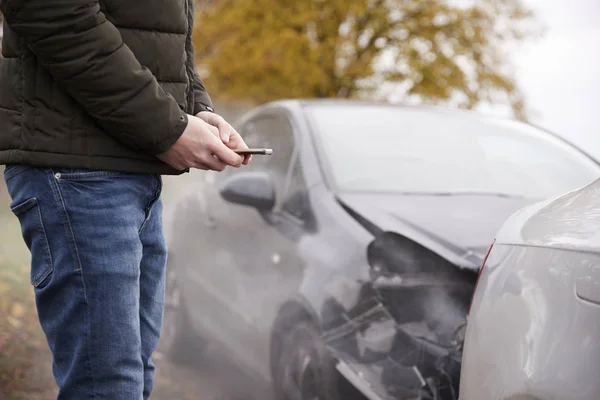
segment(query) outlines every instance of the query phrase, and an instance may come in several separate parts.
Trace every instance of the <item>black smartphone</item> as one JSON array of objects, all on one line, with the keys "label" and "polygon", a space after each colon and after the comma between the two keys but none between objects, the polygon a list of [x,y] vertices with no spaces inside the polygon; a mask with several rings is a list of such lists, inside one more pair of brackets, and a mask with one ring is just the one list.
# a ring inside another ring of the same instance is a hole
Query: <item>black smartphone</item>
[{"label": "black smartphone", "polygon": [[234,150],[237,154],[242,155],[272,155],[273,151],[273,149],[267,148],[252,148],[250,149],[246,149]]}]

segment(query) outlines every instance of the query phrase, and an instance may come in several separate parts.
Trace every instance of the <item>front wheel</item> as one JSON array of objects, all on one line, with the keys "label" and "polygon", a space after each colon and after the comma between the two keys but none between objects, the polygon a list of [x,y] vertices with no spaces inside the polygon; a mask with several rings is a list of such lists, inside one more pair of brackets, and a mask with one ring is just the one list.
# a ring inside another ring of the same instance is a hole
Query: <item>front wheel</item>
[{"label": "front wheel", "polygon": [[274,374],[273,378],[276,400],[361,400],[365,398],[345,380],[336,369],[336,361],[331,355],[325,345],[318,329],[310,322],[303,321],[297,323],[284,333],[273,370]]}]

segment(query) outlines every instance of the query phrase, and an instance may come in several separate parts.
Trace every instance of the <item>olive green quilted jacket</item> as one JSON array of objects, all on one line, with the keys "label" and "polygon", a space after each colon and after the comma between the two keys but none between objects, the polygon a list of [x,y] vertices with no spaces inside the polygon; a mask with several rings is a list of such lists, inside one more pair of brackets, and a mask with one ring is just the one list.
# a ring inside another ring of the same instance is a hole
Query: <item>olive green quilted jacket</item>
[{"label": "olive green quilted jacket", "polygon": [[176,141],[187,125],[187,115],[211,109],[212,103],[195,69],[191,35],[193,23],[193,0],[0,0],[0,9],[4,15],[4,32],[0,65],[0,164],[21,163],[44,167],[85,168],[164,174],[180,174],[156,158]]}]

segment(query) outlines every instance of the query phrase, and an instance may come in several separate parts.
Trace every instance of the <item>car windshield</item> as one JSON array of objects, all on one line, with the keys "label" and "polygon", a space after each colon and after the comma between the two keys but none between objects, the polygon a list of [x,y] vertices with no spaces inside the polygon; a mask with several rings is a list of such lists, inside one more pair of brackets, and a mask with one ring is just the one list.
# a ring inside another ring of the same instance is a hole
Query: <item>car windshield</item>
[{"label": "car windshield", "polygon": [[544,198],[554,196],[584,186],[600,176],[600,167],[581,152],[550,134],[524,123],[497,118],[487,118],[474,114],[437,110],[356,104],[344,105],[307,105],[307,111],[316,128],[321,148],[336,184],[340,190],[347,191],[417,194],[441,194],[450,195],[473,194]]}]

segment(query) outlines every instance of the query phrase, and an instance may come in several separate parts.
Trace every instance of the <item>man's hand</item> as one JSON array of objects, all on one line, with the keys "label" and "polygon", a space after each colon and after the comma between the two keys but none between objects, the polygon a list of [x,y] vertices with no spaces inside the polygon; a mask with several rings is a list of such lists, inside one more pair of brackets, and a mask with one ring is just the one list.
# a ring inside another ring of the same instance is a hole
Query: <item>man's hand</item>
[{"label": "man's hand", "polygon": [[199,118],[189,115],[188,118],[188,124],[182,135],[168,151],[157,156],[162,161],[179,170],[183,170],[187,168],[194,168],[208,170],[223,171],[227,165],[231,166],[238,167],[245,161],[243,157],[237,154],[224,144],[219,138],[219,133],[217,129]]},{"label": "man's hand", "polygon": [[[248,147],[240,135],[224,118],[217,114],[208,111],[204,111],[197,114],[196,116],[217,129],[219,137],[226,146],[233,150],[248,149]],[[243,161],[243,165],[248,165],[251,160],[251,155],[246,155]]]}]

